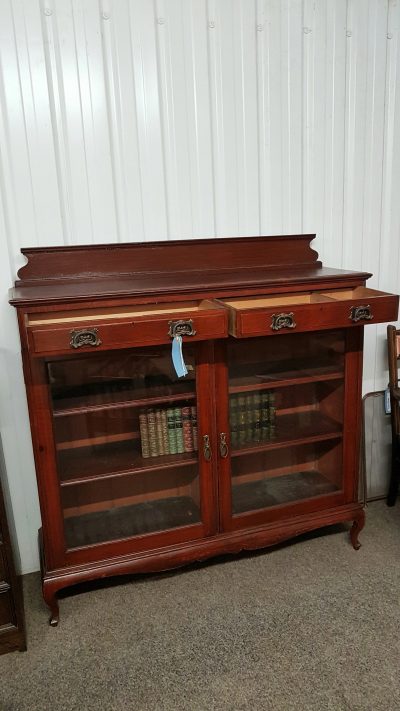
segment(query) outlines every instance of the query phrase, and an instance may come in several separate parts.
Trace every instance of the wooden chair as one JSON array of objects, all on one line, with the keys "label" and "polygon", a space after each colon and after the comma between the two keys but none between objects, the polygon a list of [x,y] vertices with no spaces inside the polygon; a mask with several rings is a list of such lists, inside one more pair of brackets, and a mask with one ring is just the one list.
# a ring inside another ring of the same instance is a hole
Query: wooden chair
[{"label": "wooden chair", "polygon": [[388,353],[389,375],[389,382],[391,406],[392,440],[392,450],[391,473],[387,502],[388,506],[393,506],[396,501],[400,480],[400,401],[399,372],[398,372],[400,353],[400,330],[396,330],[395,326],[388,324],[387,331]]}]

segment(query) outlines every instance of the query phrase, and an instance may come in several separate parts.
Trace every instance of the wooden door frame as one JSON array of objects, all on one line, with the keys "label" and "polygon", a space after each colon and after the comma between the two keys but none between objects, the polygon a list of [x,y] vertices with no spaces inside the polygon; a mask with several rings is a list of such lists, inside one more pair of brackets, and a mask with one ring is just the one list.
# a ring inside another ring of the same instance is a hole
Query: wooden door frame
[{"label": "wooden door frame", "polygon": [[[67,549],[65,537],[53,423],[51,397],[47,374],[47,364],[53,358],[37,358],[31,359],[26,355],[24,360],[36,471],[43,528],[42,532],[47,570],[53,570],[76,564],[103,560],[120,555],[128,554],[136,549],[141,550],[159,548],[190,540],[189,529],[193,536],[193,540],[215,535],[218,531],[217,463],[216,458],[215,412],[212,407],[214,384],[213,359],[213,341],[194,342],[196,357],[196,401],[198,421],[198,469],[201,509],[201,520],[198,524],[129,538],[112,540],[96,545],[73,549]],[[213,455],[209,463],[203,456],[203,438],[206,433],[209,437]],[[64,360],[74,360],[72,355]]]},{"label": "wooden door frame", "polygon": [[[218,456],[218,483],[221,532],[239,530],[285,520],[294,516],[315,512],[357,502],[358,498],[358,466],[360,441],[363,338],[363,327],[339,330],[344,330],[345,362],[343,416],[345,425],[343,429],[342,474],[342,491],[285,504],[269,509],[263,509],[247,512],[234,517],[232,513],[232,495],[231,458],[229,454],[225,460]],[[228,341],[219,341],[215,347],[215,362],[216,396],[218,404],[217,415],[217,433],[226,432],[230,452],[231,448],[229,418]]]}]

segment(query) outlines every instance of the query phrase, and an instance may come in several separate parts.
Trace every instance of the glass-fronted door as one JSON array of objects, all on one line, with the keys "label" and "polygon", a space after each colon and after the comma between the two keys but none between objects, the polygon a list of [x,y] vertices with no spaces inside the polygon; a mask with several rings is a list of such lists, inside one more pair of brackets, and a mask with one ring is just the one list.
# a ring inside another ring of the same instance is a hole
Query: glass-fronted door
[{"label": "glass-fronted door", "polygon": [[233,528],[251,524],[252,516],[255,523],[279,518],[287,507],[304,511],[323,507],[325,498],[327,506],[343,497],[343,439],[345,352],[345,336],[343,330],[308,334],[277,335],[271,338],[229,339],[227,347],[227,385],[229,396],[229,417],[227,425],[229,432],[230,456],[221,462],[223,486],[225,493],[222,518],[224,528]]},{"label": "glass-fronted door", "polygon": [[143,545],[143,536],[164,534],[164,544],[179,529],[180,540],[207,535],[213,529],[211,463],[204,457],[199,458],[199,443],[207,442],[201,423],[208,420],[208,405],[207,395],[198,400],[200,389],[209,394],[208,372],[198,361],[198,355],[207,344],[186,345],[184,354],[188,372],[184,378],[177,378],[172,363],[170,346],[156,346],[48,361],[47,368],[52,405],[55,444],[66,550],[71,550],[140,536]]}]

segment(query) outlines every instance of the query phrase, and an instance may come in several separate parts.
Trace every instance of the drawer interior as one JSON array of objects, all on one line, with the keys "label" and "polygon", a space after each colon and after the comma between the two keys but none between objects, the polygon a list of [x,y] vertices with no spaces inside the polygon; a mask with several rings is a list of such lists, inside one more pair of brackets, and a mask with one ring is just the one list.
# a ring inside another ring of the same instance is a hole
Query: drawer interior
[{"label": "drawer interior", "polygon": [[120,319],[141,318],[162,316],[169,315],[176,315],[178,319],[180,315],[203,313],[206,311],[213,311],[224,308],[216,302],[207,299],[201,300],[154,304],[140,304],[133,306],[127,306],[103,308],[80,309],[71,311],[60,311],[44,313],[33,313],[29,315],[28,325],[33,326],[68,323],[79,321],[80,322],[89,322]]},{"label": "drawer interior", "polygon": [[239,311],[253,309],[262,309],[280,306],[289,306],[302,305],[325,302],[329,302],[332,300],[329,295],[316,292],[306,292],[302,293],[265,295],[253,297],[227,299],[220,302],[229,308]]},{"label": "drawer interior", "polygon": [[386,292],[359,286],[359,287],[342,290],[331,290],[320,292],[308,292],[288,294],[277,294],[252,297],[226,299],[219,301],[231,310],[240,311],[256,309],[266,309],[278,307],[287,307],[336,301],[348,301],[388,296]]},{"label": "drawer interior", "polygon": [[380,297],[384,296],[388,296],[391,294],[377,290],[360,286],[352,289],[336,290],[322,292],[322,295],[329,297],[331,299],[338,301],[347,301]]}]

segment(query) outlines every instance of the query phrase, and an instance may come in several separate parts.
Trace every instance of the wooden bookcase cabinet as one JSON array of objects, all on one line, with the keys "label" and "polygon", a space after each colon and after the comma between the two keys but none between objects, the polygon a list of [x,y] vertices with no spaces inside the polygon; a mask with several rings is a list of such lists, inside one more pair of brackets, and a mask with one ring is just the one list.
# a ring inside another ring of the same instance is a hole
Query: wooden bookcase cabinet
[{"label": "wooden bookcase cabinet", "polygon": [[[59,621],[57,590],[79,582],[132,572],[160,571],[223,553],[265,547],[316,528],[344,521],[352,521],[351,538],[354,548],[359,548],[358,535],[364,524],[363,506],[358,497],[358,481],[363,325],[397,319],[399,297],[365,287],[369,274],[325,268],[310,245],[313,235],[290,236],[218,239],[101,246],[23,249],[28,262],[20,271],[9,301],[17,307],[42,517],[40,540],[44,599],[51,609],[51,625]],[[181,335],[188,374],[179,380],[171,365],[172,336]]]}]

